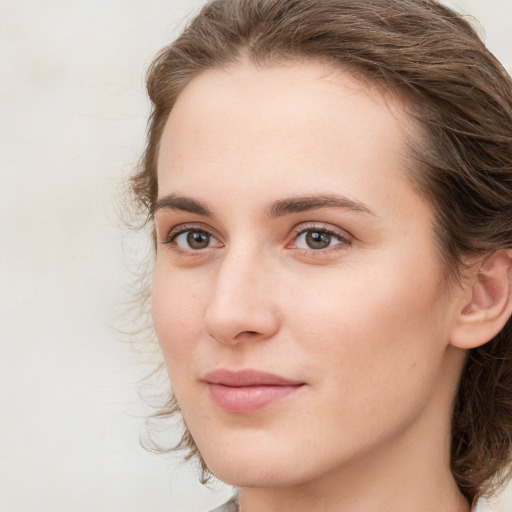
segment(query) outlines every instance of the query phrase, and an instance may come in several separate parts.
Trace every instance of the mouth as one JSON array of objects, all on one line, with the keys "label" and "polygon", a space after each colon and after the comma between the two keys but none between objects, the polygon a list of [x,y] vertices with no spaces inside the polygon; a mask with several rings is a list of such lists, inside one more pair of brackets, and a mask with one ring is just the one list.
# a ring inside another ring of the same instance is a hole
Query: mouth
[{"label": "mouth", "polygon": [[278,375],[254,370],[231,371],[222,368],[206,374],[202,379],[207,385],[211,399],[215,404],[226,412],[241,414],[245,414],[258,411],[299,391],[306,383],[288,379]]}]

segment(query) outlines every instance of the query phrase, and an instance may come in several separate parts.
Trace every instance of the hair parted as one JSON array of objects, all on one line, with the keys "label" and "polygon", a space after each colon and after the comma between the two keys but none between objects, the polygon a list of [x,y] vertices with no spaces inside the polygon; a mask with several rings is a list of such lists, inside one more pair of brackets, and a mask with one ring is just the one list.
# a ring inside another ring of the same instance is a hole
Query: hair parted
[{"label": "hair parted", "polygon": [[[512,81],[501,65],[486,48],[466,19],[432,0],[214,0],[207,3],[176,40],[160,52],[150,67],[147,78],[147,87],[153,108],[148,128],[147,146],[138,171],[131,179],[132,190],[139,205],[150,220],[158,191],[156,166],[160,139],[169,114],[179,94],[194,77],[206,70],[246,62],[259,66],[275,64],[283,60],[308,59],[322,60],[351,71],[358,77],[396,95],[410,106],[424,137],[409,144],[415,166],[410,172],[413,185],[433,205],[436,218],[435,232],[440,256],[450,276],[457,276],[464,256],[487,253],[512,246]],[[470,500],[481,495],[488,495],[509,476],[512,459],[512,322],[510,318],[503,330],[491,342],[469,351],[454,406],[451,468],[461,492]],[[188,458],[200,455],[189,432],[186,429],[178,448],[188,449]],[[168,417],[180,411],[177,402],[173,399],[155,416]]]}]

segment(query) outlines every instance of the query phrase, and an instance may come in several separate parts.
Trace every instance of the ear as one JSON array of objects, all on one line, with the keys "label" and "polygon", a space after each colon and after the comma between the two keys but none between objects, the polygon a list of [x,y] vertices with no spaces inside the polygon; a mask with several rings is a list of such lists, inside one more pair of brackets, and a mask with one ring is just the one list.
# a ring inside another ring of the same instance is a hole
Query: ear
[{"label": "ear", "polygon": [[463,349],[471,349],[482,345],[494,338],[503,328],[512,314],[512,250],[499,250],[478,261],[469,268],[465,276],[461,291],[461,299],[455,322],[452,327],[450,341],[451,345]]}]

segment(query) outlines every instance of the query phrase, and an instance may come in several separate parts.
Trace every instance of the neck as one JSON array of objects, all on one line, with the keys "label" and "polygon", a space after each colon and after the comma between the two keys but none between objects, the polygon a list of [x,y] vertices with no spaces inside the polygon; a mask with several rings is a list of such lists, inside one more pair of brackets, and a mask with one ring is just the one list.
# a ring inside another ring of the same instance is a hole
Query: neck
[{"label": "neck", "polygon": [[360,464],[345,468],[341,468],[329,475],[324,475],[315,481],[285,488],[241,488],[242,512],[280,512],[284,510],[292,510],[296,512],[310,512],[314,510],[325,512],[411,512],[469,512],[471,506],[460,492],[447,465],[432,466],[425,457],[431,446],[427,445],[420,450],[417,464],[411,464],[393,456],[378,461],[374,458],[367,460],[361,459]]}]

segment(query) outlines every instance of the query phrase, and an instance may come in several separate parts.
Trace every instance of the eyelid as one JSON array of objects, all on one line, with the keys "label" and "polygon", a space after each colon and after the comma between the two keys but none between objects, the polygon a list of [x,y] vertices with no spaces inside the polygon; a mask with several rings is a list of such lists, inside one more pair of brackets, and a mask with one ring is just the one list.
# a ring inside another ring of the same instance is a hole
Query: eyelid
[{"label": "eyelid", "polygon": [[346,230],[338,227],[328,223],[322,222],[313,221],[311,222],[304,222],[297,225],[292,229],[292,235],[297,236],[305,232],[310,231],[316,230],[330,233],[344,240],[351,241],[355,238]]},{"label": "eyelid", "polygon": [[307,223],[302,223],[294,227],[290,236],[290,240],[287,244],[288,249],[291,242],[296,242],[297,238],[304,233],[310,231],[319,231],[334,236],[340,240],[340,244],[322,249],[300,249],[300,250],[312,253],[320,254],[335,250],[339,250],[342,248],[337,245],[347,246],[352,244],[354,240],[353,236],[345,230],[332,225],[321,222],[305,222]]},{"label": "eyelid", "polygon": [[162,244],[173,245],[176,250],[192,253],[201,252],[205,252],[206,249],[197,250],[191,249],[183,249],[178,247],[173,243],[176,238],[187,231],[199,231],[207,233],[212,238],[222,245],[220,237],[212,228],[201,223],[195,222],[191,223],[186,223],[177,225],[171,228],[160,242]]}]

